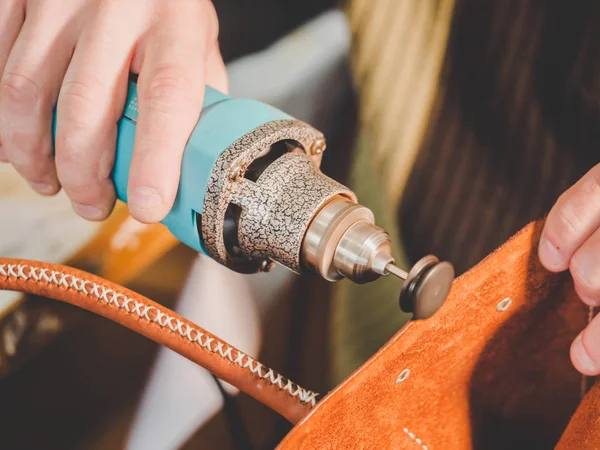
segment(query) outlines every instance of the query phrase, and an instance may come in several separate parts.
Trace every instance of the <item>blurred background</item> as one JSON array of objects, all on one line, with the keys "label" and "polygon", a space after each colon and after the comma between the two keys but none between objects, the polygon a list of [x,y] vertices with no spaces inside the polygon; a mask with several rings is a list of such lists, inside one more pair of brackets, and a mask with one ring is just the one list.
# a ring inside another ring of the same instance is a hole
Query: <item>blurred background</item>
[{"label": "blurred background", "polygon": [[[420,257],[432,253],[453,263],[459,274],[470,268],[527,223],[544,215],[561,193],[600,160],[596,147],[600,130],[600,5],[592,0],[570,4],[556,0],[508,0],[489,2],[466,0],[307,0],[301,2],[214,0],[220,20],[220,43],[228,68],[232,96],[253,98],[269,103],[323,131],[329,141],[322,168],[325,173],[351,187],[392,236],[400,265],[406,268]],[[410,317],[398,309],[399,283],[386,279],[360,287],[344,281],[333,285],[311,278],[300,281],[284,269],[253,276],[238,275],[178,244],[162,226],[144,226],[130,219],[122,204],[104,224],[93,224],[77,219],[64,195],[49,199],[36,197],[8,166],[0,166],[0,255],[72,264],[123,284],[171,308],[307,388],[326,393],[380,348]],[[178,356],[104,319],[45,299],[0,292],[0,448],[15,449],[273,449],[291,427],[284,419]]]}]

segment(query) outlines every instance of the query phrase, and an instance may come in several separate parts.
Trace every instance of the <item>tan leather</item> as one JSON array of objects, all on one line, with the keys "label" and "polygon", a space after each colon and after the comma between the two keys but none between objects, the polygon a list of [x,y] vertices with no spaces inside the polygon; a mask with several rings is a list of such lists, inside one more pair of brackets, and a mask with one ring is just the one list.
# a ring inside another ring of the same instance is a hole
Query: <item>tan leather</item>
[{"label": "tan leather", "polygon": [[0,258],[0,289],[19,291],[42,296],[72,304],[112,320],[169,348],[205,368],[223,380],[228,382],[268,406],[294,423],[304,416],[315,403],[317,394],[305,390],[223,341],[168,309],[142,296],[120,286],[88,273],[68,267],[31,261]]},{"label": "tan leather", "polygon": [[[528,226],[476,267],[455,281],[449,298],[440,311],[428,321],[413,321],[400,331],[372,358],[312,409],[317,395],[299,387],[168,309],[117,285],[81,271],[58,265],[0,258],[0,289],[18,290],[67,302],[109,318],[181,354],[275,410],[294,423],[302,419],[280,445],[279,449],[320,449],[361,448],[388,449],[550,448],[557,443],[579,402],[581,377],[569,363],[569,344],[587,323],[588,311],[575,294],[568,274],[554,275],[545,271],[538,262],[536,252],[542,221]],[[574,416],[560,443],[559,448],[597,448],[599,393],[595,387]]]},{"label": "tan leather", "polygon": [[574,449],[583,450],[600,448],[600,385],[596,384],[586,396],[572,418],[559,443],[556,447],[557,450],[567,450]]},{"label": "tan leather", "polygon": [[283,440],[278,449],[392,449],[553,448],[579,402],[581,377],[569,363],[569,345],[587,322],[587,309],[575,295],[568,274],[552,275],[540,266],[535,250],[543,223],[539,222],[527,227],[478,265],[455,281],[449,298],[438,313],[426,321],[413,321],[400,331],[371,359],[323,399]]}]

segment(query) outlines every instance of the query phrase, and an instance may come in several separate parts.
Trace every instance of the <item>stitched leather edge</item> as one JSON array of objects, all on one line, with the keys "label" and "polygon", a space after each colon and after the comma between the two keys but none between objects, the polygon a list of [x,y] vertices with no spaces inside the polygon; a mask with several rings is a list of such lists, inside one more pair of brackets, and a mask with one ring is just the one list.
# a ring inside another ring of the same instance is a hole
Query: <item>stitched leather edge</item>
[{"label": "stitched leather edge", "polygon": [[166,308],[140,295],[88,273],[64,266],[6,258],[0,258],[0,289],[21,291],[66,302],[103,316],[121,324],[173,350],[196,363],[260,401],[294,423],[303,418],[317,402],[318,394],[303,388],[213,335]]}]

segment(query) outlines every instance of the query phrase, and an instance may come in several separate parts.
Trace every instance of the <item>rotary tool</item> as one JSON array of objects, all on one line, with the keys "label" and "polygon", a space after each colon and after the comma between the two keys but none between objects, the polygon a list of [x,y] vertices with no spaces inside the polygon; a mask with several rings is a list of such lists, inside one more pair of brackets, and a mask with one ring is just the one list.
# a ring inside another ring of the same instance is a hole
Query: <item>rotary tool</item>
[{"label": "rotary tool", "polygon": [[[425,318],[437,311],[449,293],[454,275],[453,266],[432,256],[424,257],[407,273],[395,265],[390,237],[383,229],[377,226],[372,212],[357,202],[356,196],[351,190],[322,173],[319,167],[327,144],[321,132],[273,107],[251,99],[234,99],[207,86],[201,115],[184,151],[178,192],[173,208],[162,222],[183,243],[237,272],[252,273],[269,270],[276,262],[299,274],[312,272],[331,282],[346,278],[358,283],[366,283],[391,274],[404,280],[400,300],[401,309],[414,313],[416,318]],[[137,83],[131,80],[123,115],[119,122],[113,178],[118,198],[126,203],[129,172],[133,152],[138,108]]]}]

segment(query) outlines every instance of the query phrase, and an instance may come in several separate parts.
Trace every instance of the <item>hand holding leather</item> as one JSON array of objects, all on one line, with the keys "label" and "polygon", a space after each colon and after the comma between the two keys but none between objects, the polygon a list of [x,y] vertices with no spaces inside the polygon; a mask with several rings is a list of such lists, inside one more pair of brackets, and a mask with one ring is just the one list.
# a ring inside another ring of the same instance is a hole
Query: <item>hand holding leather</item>
[{"label": "hand holding leather", "polygon": [[[574,281],[575,290],[584,303],[591,306],[600,306],[600,207],[600,164],[592,169],[560,197],[548,215],[540,241],[539,250],[539,257],[545,268],[553,272],[561,272],[569,269]],[[571,359],[577,369],[587,375],[600,375],[600,319],[595,319],[575,339],[571,348]]]}]

